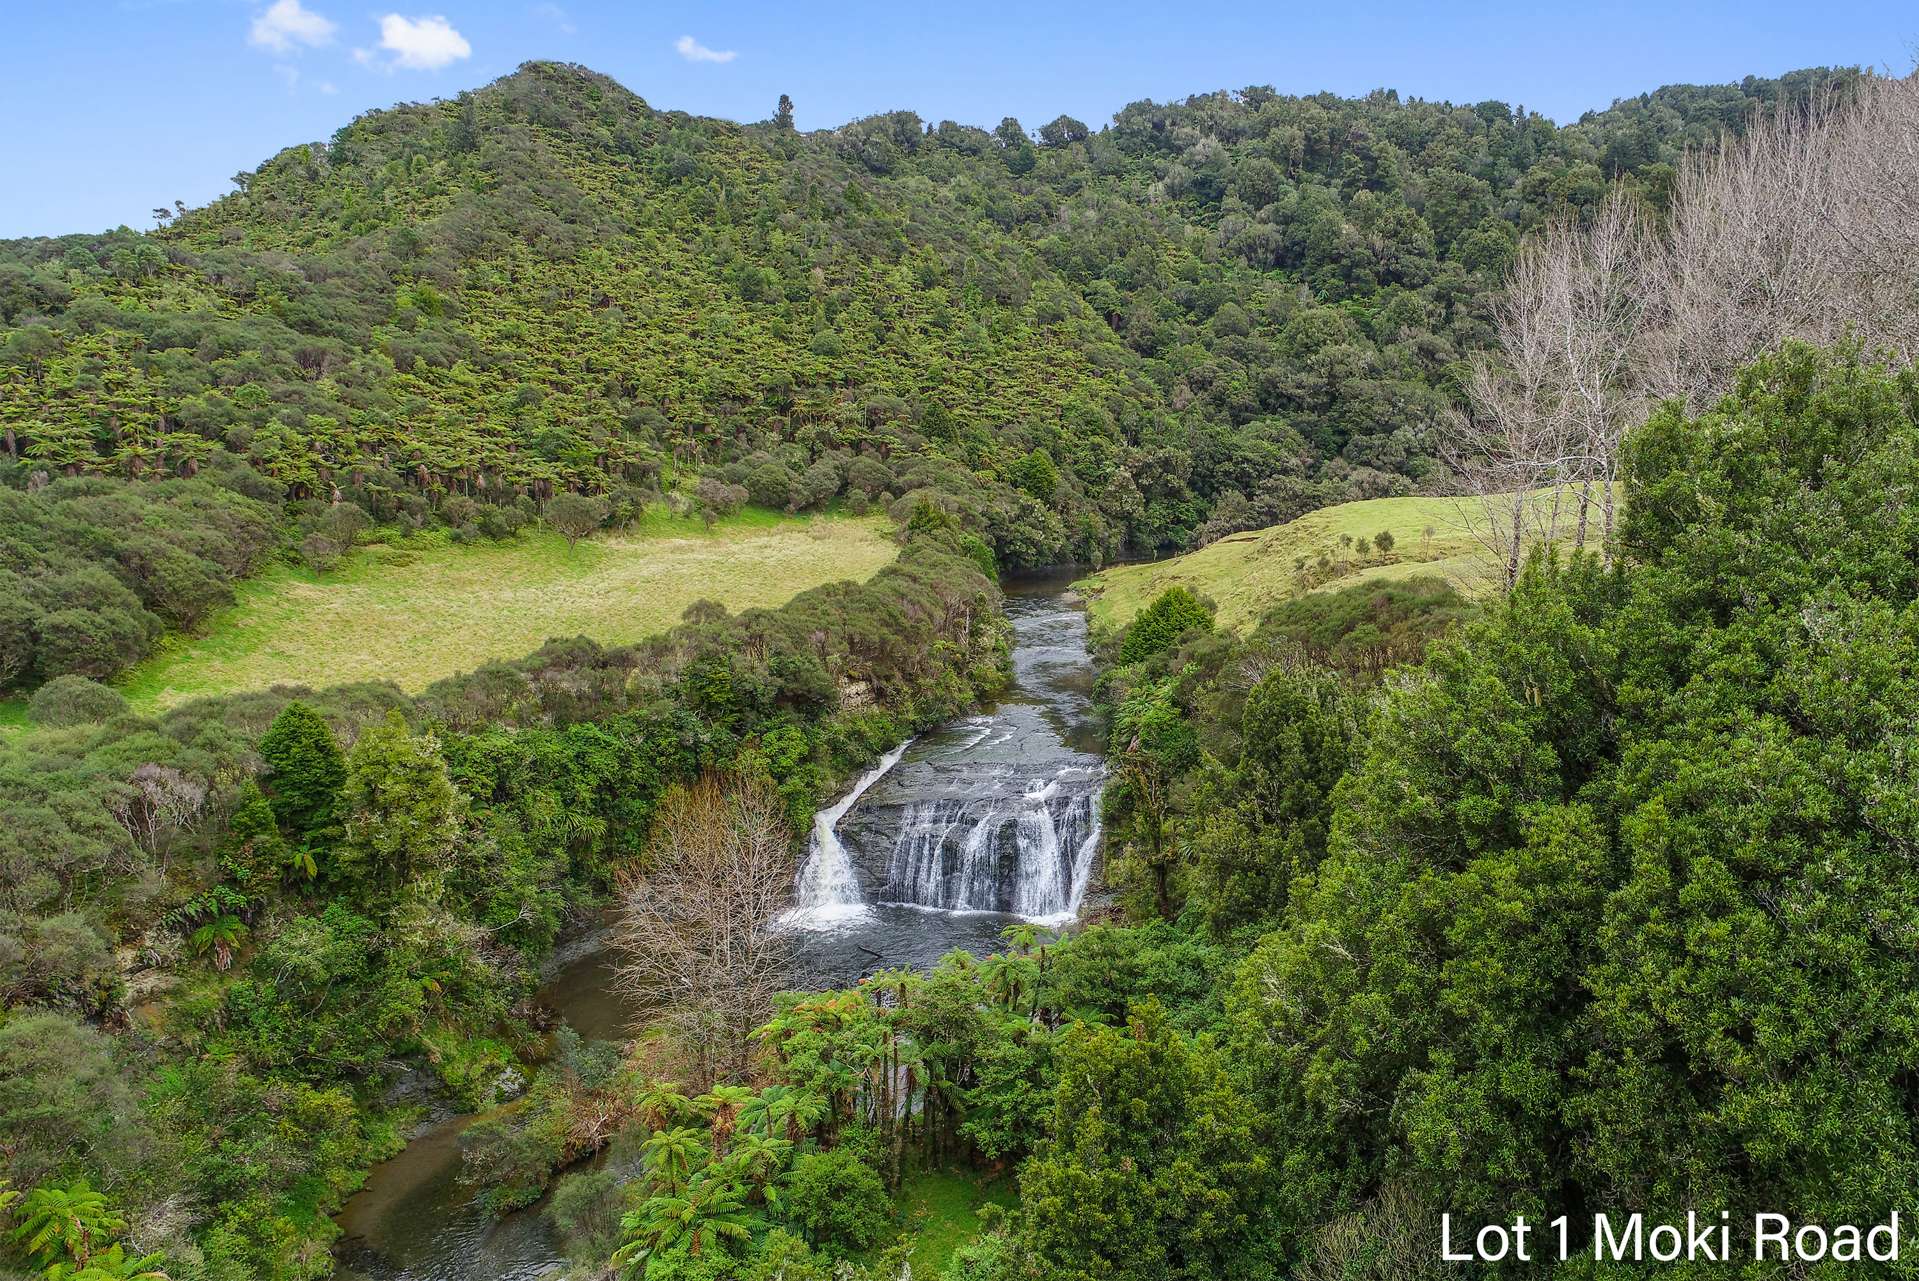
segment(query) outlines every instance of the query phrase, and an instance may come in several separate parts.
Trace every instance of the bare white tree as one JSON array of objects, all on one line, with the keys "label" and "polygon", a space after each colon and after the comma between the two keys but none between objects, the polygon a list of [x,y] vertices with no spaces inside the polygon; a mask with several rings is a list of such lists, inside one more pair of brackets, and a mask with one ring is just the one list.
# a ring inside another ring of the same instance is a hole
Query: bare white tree
[{"label": "bare white tree", "polygon": [[147,762],[136,769],[110,807],[123,828],[136,843],[166,866],[166,855],[176,834],[192,826],[204,809],[208,793],[206,784],[169,766]]},{"label": "bare white tree", "polygon": [[1481,508],[1472,525],[1500,563],[1502,581],[1511,588],[1529,537],[1558,539],[1566,496],[1577,501],[1574,544],[1584,548],[1596,505],[1601,548],[1610,555],[1621,442],[1654,401],[1675,397],[1697,413],[1731,390],[1741,368],[1789,339],[1825,344],[1854,336],[1876,354],[1908,365],[1919,352],[1919,79],[1868,77],[1843,94],[1833,90],[1758,113],[1744,132],[1681,161],[1664,230],[1656,231],[1632,192],[1617,187],[1587,221],[1555,220],[1522,243],[1496,311],[1499,353],[1477,359],[1467,382],[1471,411],[1460,418],[1443,452]]},{"label": "bare white tree", "polygon": [[620,984],[637,1008],[675,1033],[701,1086],[748,1072],[755,1030],[772,1017],[774,996],[792,986],[789,940],[774,927],[774,918],[790,903],[796,868],[792,836],[780,796],[764,778],[707,776],[667,794],[656,813],[648,868],[621,882],[615,941],[623,956],[617,972]]},{"label": "bare white tree", "polygon": [[1542,496],[1546,499],[1543,520],[1549,534],[1556,521],[1558,485],[1582,464],[1575,458],[1562,355],[1567,270],[1559,260],[1556,237],[1524,242],[1517,254],[1506,289],[1494,308],[1501,349],[1475,356],[1468,373],[1469,412],[1458,417],[1441,444],[1445,462],[1465,483],[1479,510],[1466,509],[1466,526],[1500,564],[1502,585],[1509,591],[1517,577],[1527,544],[1540,532]]},{"label": "bare white tree", "polygon": [[1639,373],[1645,347],[1657,252],[1653,231],[1637,198],[1616,187],[1586,224],[1561,223],[1548,238],[1549,262],[1563,280],[1553,290],[1562,300],[1552,312],[1558,323],[1570,443],[1578,462],[1576,474],[1566,478],[1577,486],[1576,549],[1585,549],[1593,506],[1598,505],[1602,554],[1609,555],[1614,523],[1620,449],[1627,427],[1642,417],[1648,400]]},{"label": "bare white tree", "polygon": [[1647,368],[1653,395],[1681,399],[1694,411],[1706,408],[1731,386],[1737,370],[1787,337],[1825,343],[1840,336],[1852,311],[1836,227],[1841,215],[1838,150],[1845,112],[1825,97],[1807,104],[1785,104],[1756,116],[1742,136],[1725,138],[1716,149],[1687,157],[1676,173],[1661,280],[1659,355]]},{"label": "bare white tree", "polygon": [[1848,280],[1860,294],[1867,321],[1861,336],[1909,365],[1919,354],[1919,74],[1902,77],[1871,80],[1843,121],[1843,142],[1835,175],[1845,216],[1841,219],[1841,250]]},{"label": "bare white tree", "polygon": [[1665,262],[1661,357],[1648,371],[1654,395],[1680,397],[1694,410],[1704,409],[1731,388],[1739,368],[1790,338],[1824,345],[1852,335],[1874,352],[1908,364],[1919,349],[1919,83],[1911,78],[1869,77],[1844,96],[1831,92],[1758,115],[1744,135],[1687,161],[1677,175]]}]

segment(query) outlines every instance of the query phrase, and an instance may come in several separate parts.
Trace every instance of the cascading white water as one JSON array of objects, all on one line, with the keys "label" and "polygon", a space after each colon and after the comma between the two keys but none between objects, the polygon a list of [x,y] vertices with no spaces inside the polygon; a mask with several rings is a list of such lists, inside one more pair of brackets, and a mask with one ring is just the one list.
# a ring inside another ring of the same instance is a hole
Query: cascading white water
[{"label": "cascading white water", "polygon": [[1006,608],[1014,629],[1014,687],[997,707],[926,733],[907,751],[897,748],[833,805],[816,815],[808,852],[796,884],[796,906],[781,918],[784,924],[815,927],[846,940],[884,935],[870,954],[898,946],[898,932],[939,933],[901,923],[901,908],[953,914],[995,914],[1057,925],[1076,917],[1089,888],[1099,842],[1098,803],[1105,775],[1094,719],[1083,613],[1054,599],[1010,599]]},{"label": "cascading white water", "polygon": [[807,856],[799,871],[795,892],[795,906],[780,917],[780,924],[791,925],[828,922],[860,915],[866,911],[857,871],[837,831],[837,824],[865,792],[895,767],[912,740],[908,739],[890,751],[834,805],[816,813]]},{"label": "cascading white water", "polygon": [[1073,764],[1049,779],[1031,781],[1016,797],[994,792],[968,799],[947,798],[917,802],[905,808],[888,862],[883,904],[962,912],[997,912],[1055,924],[1076,916],[1087,886],[1098,841],[1098,772]]}]

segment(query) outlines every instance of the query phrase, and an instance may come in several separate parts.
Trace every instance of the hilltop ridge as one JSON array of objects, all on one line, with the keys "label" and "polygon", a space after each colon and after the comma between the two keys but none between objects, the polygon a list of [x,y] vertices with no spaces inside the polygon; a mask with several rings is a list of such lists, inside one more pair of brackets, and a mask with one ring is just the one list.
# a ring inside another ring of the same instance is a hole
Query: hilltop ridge
[{"label": "hilltop ridge", "polygon": [[1010,118],[989,130],[892,111],[813,134],[661,111],[607,77],[570,64],[535,63],[470,94],[362,114],[326,141],[287,148],[237,180],[238,190],[157,230],[0,243],[1,584],[19,604],[0,624],[22,639],[0,685],[24,689],[64,672],[111,676],[166,628],[193,628],[274,551],[334,537],[328,514],[349,505],[376,523],[512,529],[566,490],[607,497],[609,514],[710,477],[769,507],[805,511],[856,492],[903,519],[923,504],[947,509],[985,537],[1003,568],[1162,554],[1348,501],[1451,491],[1434,436],[1457,402],[1461,360],[1490,341],[1489,302],[1521,232],[1558,212],[1587,208],[1617,178],[1659,207],[1675,155],[1740,123],[1755,104],[1806,95],[1851,73],[1812,71],[1734,86],[1662,89],[1564,127],[1502,104],[1282,95],[1267,87],[1124,107],[1101,129],[1062,116],[1032,131]]}]

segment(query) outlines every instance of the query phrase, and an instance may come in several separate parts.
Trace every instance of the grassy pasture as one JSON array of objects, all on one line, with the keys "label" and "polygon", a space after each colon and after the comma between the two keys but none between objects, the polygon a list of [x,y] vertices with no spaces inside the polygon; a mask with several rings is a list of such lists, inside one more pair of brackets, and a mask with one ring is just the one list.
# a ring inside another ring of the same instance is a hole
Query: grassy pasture
[{"label": "grassy pasture", "polygon": [[884,518],[794,518],[749,510],[706,531],[697,519],[675,519],[660,510],[626,530],[568,546],[560,536],[539,528],[505,544],[457,545],[440,538],[364,546],[327,574],[281,564],[238,586],[238,599],[196,634],[170,638],[158,653],[132,670],[119,686],[137,709],[153,712],[198,697],[295,682],[319,686],[388,678],[410,692],[490,660],[523,656],[551,638],[585,635],[604,643],[627,643],[668,629],[696,599],[713,599],[733,610],[776,606],[805,590],[834,580],[867,578],[896,557]]},{"label": "grassy pasture", "polygon": [[[1169,586],[1183,585],[1216,601],[1220,625],[1236,631],[1249,631],[1270,608],[1306,590],[1334,590],[1365,581],[1388,581],[1423,575],[1446,578],[1467,595],[1482,589],[1491,561],[1470,531],[1460,499],[1412,497],[1367,500],[1321,509],[1286,524],[1231,535],[1191,553],[1161,561],[1109,568],[1081,582],[1096,628],[1120,628]],[[1353,562],[1325,579],[1303,586],[1295,563],[1304,556],[1310,568],[1321,555]],[[1392,553],[1358,558],[1351,547],[1341,548],[1341,537],[1374,539],[1384,529],[1396,540]]]},{"label": "grassy pasture", "polygon": [[[913,1241],[910,1260],[913,1277],[937,1278],[943,1275],[956,1251],[980,1235],[982,1209],[989,1204],[1009,1210],[1017,1201],[1017,1188],[1012,1177],[986,1178],[967,1172],[932,1170],[907,1174],[896,1199],[902,1225]],[[874,1250],[868,1262],[876,1262],[880,1251]]]}]

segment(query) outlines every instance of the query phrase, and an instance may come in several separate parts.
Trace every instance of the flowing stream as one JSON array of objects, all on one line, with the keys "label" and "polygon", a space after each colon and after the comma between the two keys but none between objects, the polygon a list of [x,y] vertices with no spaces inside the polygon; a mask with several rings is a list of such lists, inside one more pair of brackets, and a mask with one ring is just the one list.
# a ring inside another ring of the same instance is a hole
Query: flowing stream
[{"label": "flowing stream", "polygon": [[[1098,795],[1103,775],[1084,614],[1064,592],[1066,576],[1009,583],[1006,611],[1014,629],[1014,687],[995,709],[953,722],[892,749],[831,806],[818,812],[784,926],[793,932],[800,972],[811,988],[846,987],[880,967],[927,967],[958,947],[983,955],[1000,945],[1000,931],[1021,919],[1059,925],[1076,917],[1092,883],[1098,843]],[[337,1276],[350,1281],[530,1281],[563,1273],[567,1264],[541,1207],[496,1218],[477,1207],[459,1178],[459,1136],[472,1117],[452,1117],[424,1128],[400,1155],[377,1167],[342,1212]],[[613,958],[591,942],[575,948],[538,999],[587,1038],[620,1038],[630,1031],[630,1015],[611,983]]]}]

